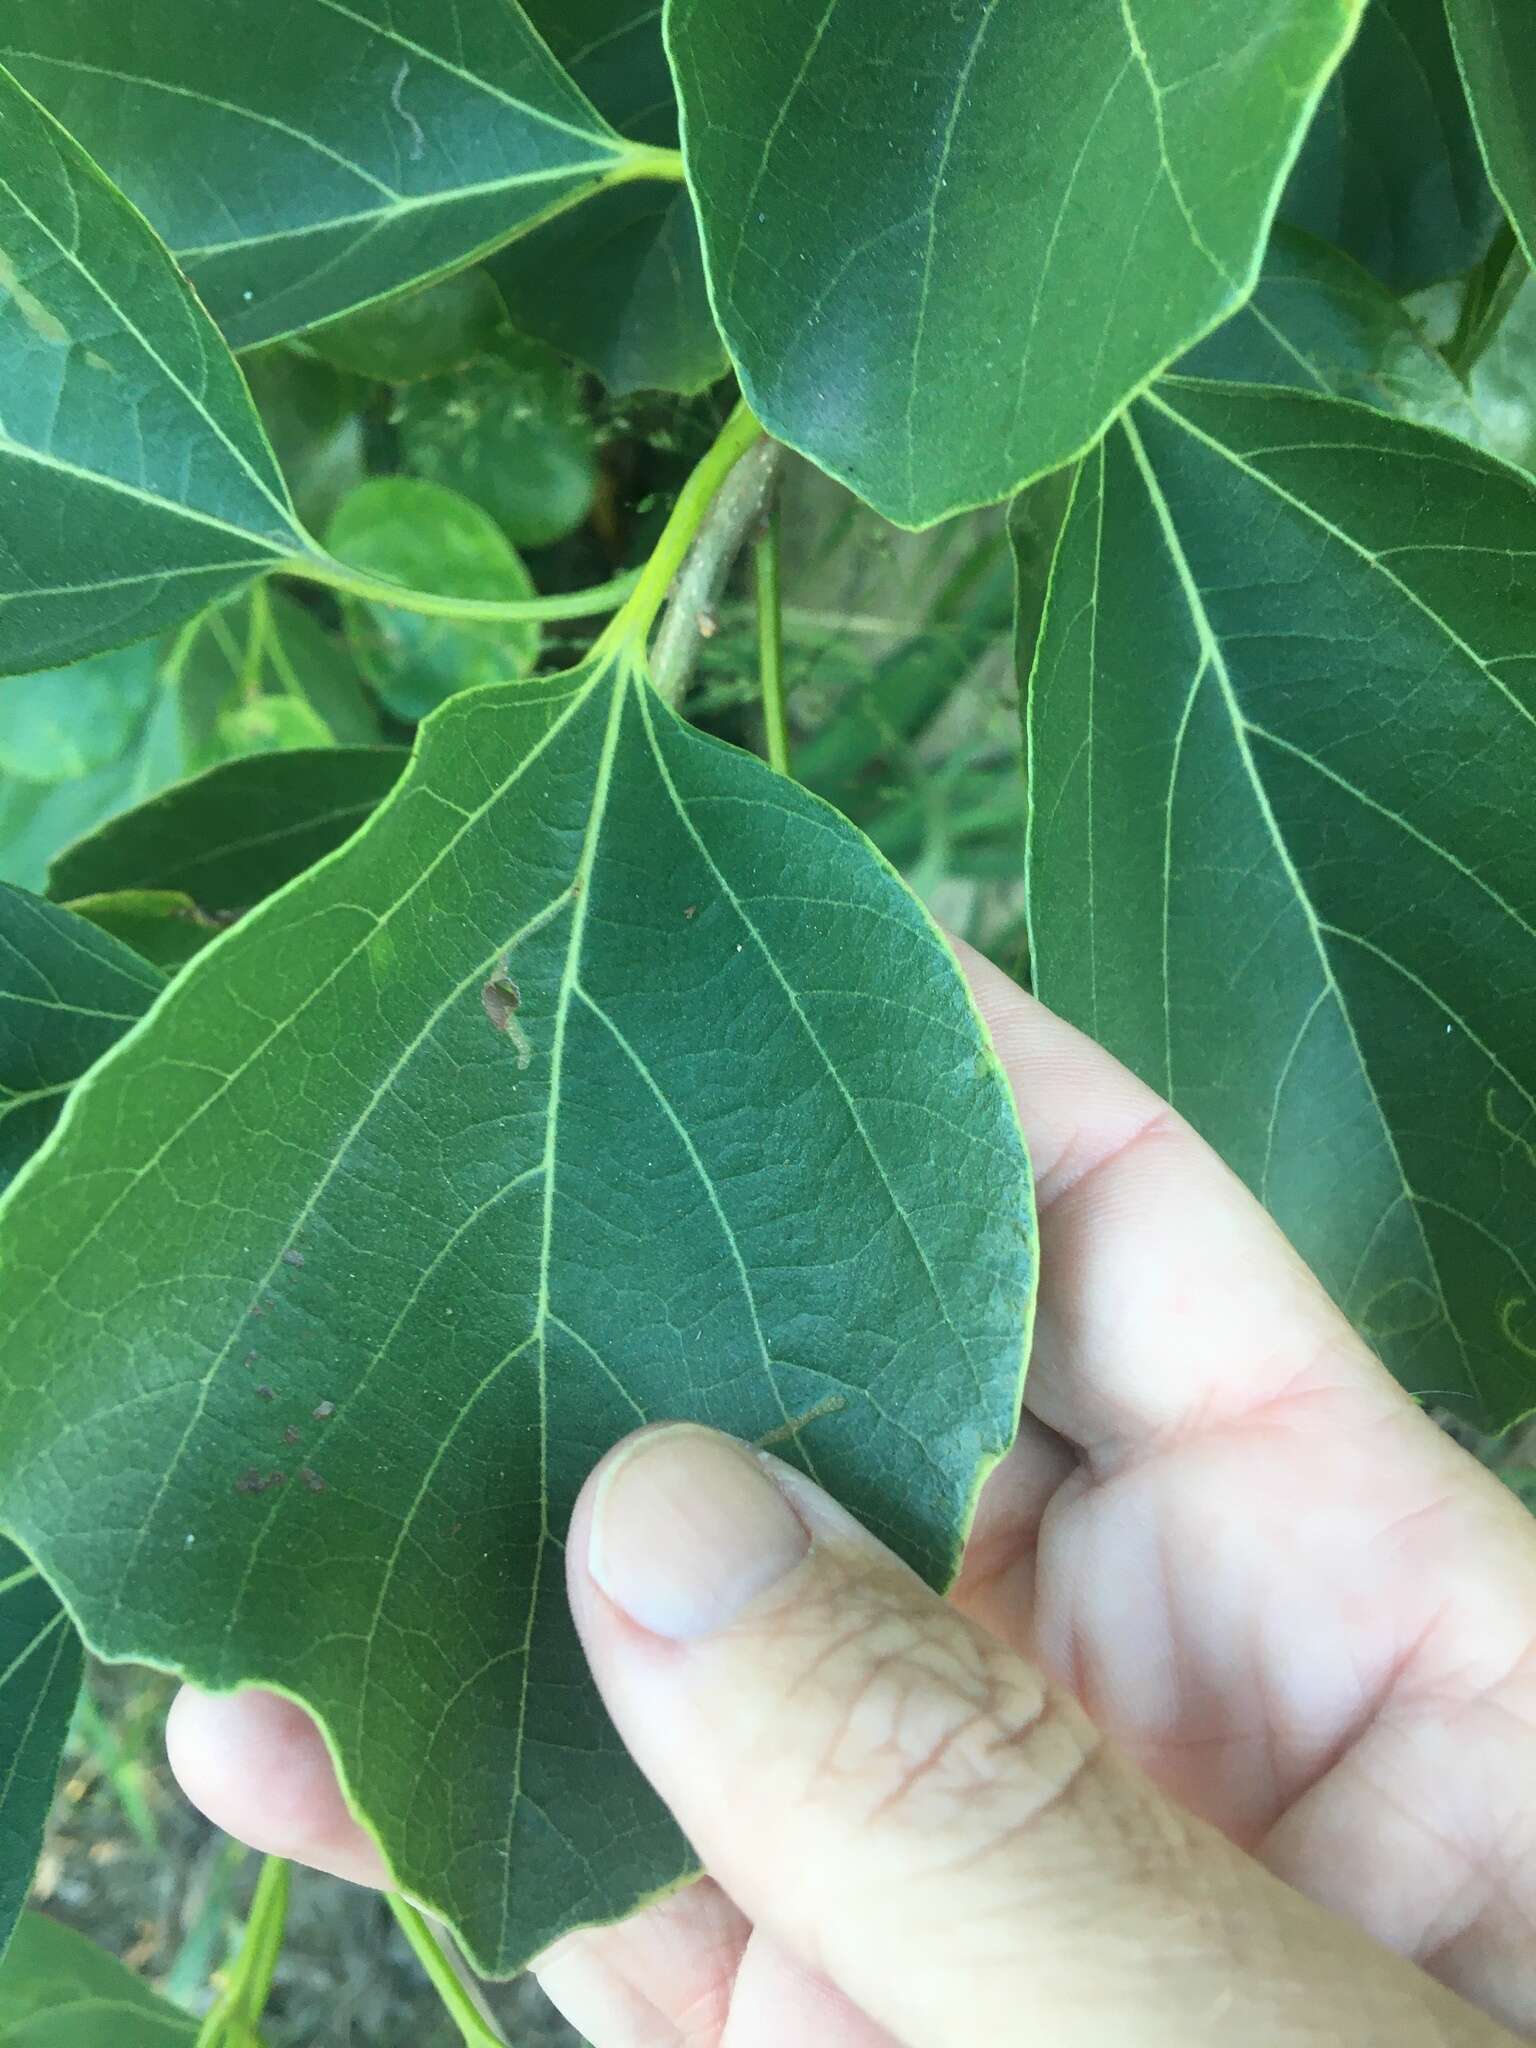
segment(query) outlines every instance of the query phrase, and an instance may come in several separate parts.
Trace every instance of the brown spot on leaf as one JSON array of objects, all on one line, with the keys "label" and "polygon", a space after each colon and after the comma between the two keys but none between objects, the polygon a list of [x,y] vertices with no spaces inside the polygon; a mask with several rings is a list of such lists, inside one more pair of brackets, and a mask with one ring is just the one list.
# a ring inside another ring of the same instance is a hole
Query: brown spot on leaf
[{"label": "brown spot on leaf", "polygon": [[276,1396],[275,1389],[268,1384],[264,1383],[257,1386],[255,1390],[257,1397],[265,1401],[275,1400]]},{"label": "brown spot on leaf", "polygon": [[316,1494],[326,1492],[326,1482],[308,1466],[301,1468],[298,1477],[309,1491]]},{"label": "brown spot on leaf", "polygon": [[682,915],[686,921],[690,921],[697,916],[699,908],[698,904],[690,904],[684,908]]},{"label": "brown spot on leaf", "polygon": [[256,1494],[265,1490],[265,1482],[260,1471],[253,1468],[248,1470],[239,1476],[234,1483],[235,1491],[242,1494]]},{"label": "brown spot on leaf", "polygon": [[313,1419],[319,1422],[329,1421],[336,1413],[336,1404],[328,1400],[319,1403],[312,1411]]},{"label": "brown spot on leaf", "polygon": [[281,1257],[283,1263],[293,1268],[303,1268],[306,1262],[304,1254],[296,1248],[288,1247],[283,1250]]},{"label": "brown spot on leaf", "polygon": [[298,1446],[302,1441],[302,1435],[299,1429],[293,1425],[289,1425],[284,1429],[283,1436],[284,1443],[290,1446]]}]

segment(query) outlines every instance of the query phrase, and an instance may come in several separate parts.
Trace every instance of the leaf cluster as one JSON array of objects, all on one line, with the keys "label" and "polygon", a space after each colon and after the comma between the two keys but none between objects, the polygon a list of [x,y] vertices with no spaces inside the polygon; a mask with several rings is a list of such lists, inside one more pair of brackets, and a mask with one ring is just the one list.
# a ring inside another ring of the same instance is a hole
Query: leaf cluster
[{"label": "leaf cluster", "polygon": [[[1520,0],[667,0],[138,0],[37,0],[0,31],[0,969],[0,1730],[0,1944],[19,1912],[86,1643],[221,1688],[273,1685],[312,1709],[401,1889],[447,1919],[488,1973],[692,1875],[686,1846],[619,1748],[585,1677],[559,1585],[565,1518],[592,1460],[631,1427],[680,1413],[775,1447],[829,1484],[936,1584],[953,1574],[979,1485],[1014,1430],[1036,1278],[1029,1166],[1001,1072],[931,911],[978,940],[1176,1103],[1259,1194],[1406,1386],[1471,1427],[1499,1431],[1534,1406],[1536,1340],[1536,68]],[[33,2026],[38,1986],[102,1971],[25,1919],[0,1985]],[[770,502],[731,503],[738,485],[768,436],[791,451]],[[134,1990],[146,2041],[186,2030]],[[648,649],[669,589],[668,663],[653,682]]]}]

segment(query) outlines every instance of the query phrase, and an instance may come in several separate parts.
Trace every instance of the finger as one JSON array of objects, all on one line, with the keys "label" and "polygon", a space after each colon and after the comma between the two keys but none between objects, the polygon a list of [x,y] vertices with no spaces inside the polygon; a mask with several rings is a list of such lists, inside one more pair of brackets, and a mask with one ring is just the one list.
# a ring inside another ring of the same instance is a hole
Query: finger
[{"label": "finger", "polygon": [[718,2048],[731,2007],[733,1990],[750,1935],[749,1924],[716,1885],[705,1878],[617,1925],[578,1932],[558,1943],[533,1966],[543,1990],[567,2020],[595,2048]]},{"label": "finger", "polygon": [[845,1994],[770,1935],[758,1930],[747,1946],[734,1988],[729,2018],[718,2048],[903,2048],[896,2038],[853,2006]]},{"label": "finger", "polygon": [[1031,1412],[1083,1453],[1099,1477],[1169,1441],[1234,1424],[1277,1401],[1339,1391],[1367,1414],[1412,1406],[1332,1304],[1264,1210],[1184,1121],[1112,1057],[1028,996],[982,957],[960,947],[963,963],[1014,1091],[1035,1167],[1041,1238],[1041,1285],[1026,1402]]},{"label": "finger", "polygon": [[328,1750],[316,1724],[302,1707],[271,1693],[252,1689],[231,1695],[210,1695],[185,1686],[172,1704],[166,1728],[167,1753],[173,1772],[187,1797],[220,1829],[263,1853],[281,1856],[363,1885],[389,1890],[392,1882],[376,1845],[347,1807]]},{"label": "finger", "polygon": [[[217,1696],[184,1686],[167,1717],[166,1744],[172,1770],[187,1797],[220,1829],[255,1849],[374,1888],[391,1889],[391,1880],[376,1845],[347,1807],[320,1729],[302,1707],[259,1689]],[[674,2048],[674,2043],[714,2045],[728,2009],[731,1986],[750,1931],[745,1920],[715,1886],[705,1880],[661,1901],[625,1923],[573,1935],[546,1954],[537,1968],[547,1990],[573,2023],[603,2048]]]},{"label": "finger", "polygon": [[1185,1817],[1093,1732],[1079,1708],[929,1591],[807,1480],[713,1433],[685,1424],[642,1433],[609,1456],[582,1495],[567,1550],[573,1608],[597,1680],[622,1735],[721,1883],[749,1916],[909,2048],[950,2048],[955,2041],[1121,2045],[1347,2038],[1363,2044],[1507,2042],[1508,2037],[1427,1978],[1280,1884],[1213,1831]]}]

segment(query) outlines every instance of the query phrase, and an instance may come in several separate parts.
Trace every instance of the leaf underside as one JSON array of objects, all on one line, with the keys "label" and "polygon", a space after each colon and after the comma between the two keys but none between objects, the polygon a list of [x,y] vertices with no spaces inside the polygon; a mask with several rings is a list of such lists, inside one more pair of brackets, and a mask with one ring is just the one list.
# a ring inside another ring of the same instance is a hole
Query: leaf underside
[{"label": "leaf underside", "polygon": [[457,697],[430,722],[407,780],[358,839],[199,956],[146,1027],[97,1069],[0,1219],[0,1251],[11,1275],[0,1342],[0,1500],[100,1652],[172,1666],[215,1688],[262,1681],[304,1698],[327,1726],[347,1785],[405,1888],[459,1926],[481,1968],[509,1972],[569,1926],[619,1915],[690,1868],[675,1827],[624,1756],[588,1682],[566,1611],[559,1546],[576,1489],[600,1453],[643,1420],[684,1415],[780,1444],[937,1584],[952,1573],[979,1476],[1012,1437],[1034,1271],[1028,1173],[1007,1089],[948,953],[908,893],[837,815],[762,766],[681,724],[624,662]]},{"label": "leaf underside", "polygon": [[1528,1012],[1536,958],[1536,494],[1520,475],[1444,436],[1331,399],[1169,379],[1083,466],[1055,568],[1029,710],[1033,954],[1040,996],[1113,1050],[1184,1111],[1262,1198],[1343,1307],[1410,1388],[1490,1429],[1527,1409],[1536,1337],[1536,1052]]}]

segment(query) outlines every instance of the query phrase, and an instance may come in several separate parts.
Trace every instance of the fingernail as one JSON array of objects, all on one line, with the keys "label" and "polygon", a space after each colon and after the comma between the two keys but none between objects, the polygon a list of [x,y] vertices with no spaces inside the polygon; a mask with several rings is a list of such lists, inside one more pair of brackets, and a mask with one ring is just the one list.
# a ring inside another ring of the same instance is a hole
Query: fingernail
[{"label": "fingernail", "polygon": [[797,1565],[811,1546],[805,1528],[751,1453],[729,1439],[693,1425],[678,1424],[639,1437],[615,1458],[601,1478],[594,1505],[588,1553],[588,1570],[600,1589],[638,1625],[670,1640],[693,1640],[720,1630]]}]

